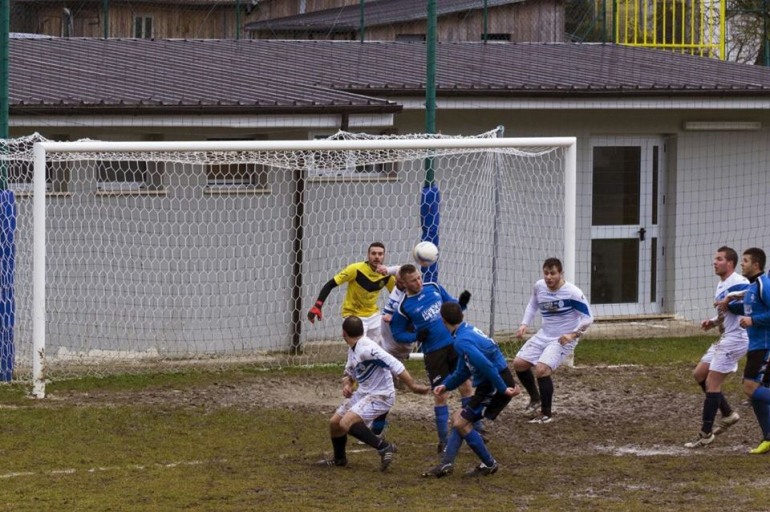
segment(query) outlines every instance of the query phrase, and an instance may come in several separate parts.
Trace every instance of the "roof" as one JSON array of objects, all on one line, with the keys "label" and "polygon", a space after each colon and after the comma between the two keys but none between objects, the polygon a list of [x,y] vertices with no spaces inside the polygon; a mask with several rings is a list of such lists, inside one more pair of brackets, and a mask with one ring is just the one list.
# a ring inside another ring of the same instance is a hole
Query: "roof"
[{"label": "roof", "polygon": [[[348,5],[341,7],[328,9],[291,16],[249,23],[244,26],[244,31],[255,31],[267,29],[277,31],[299,31],[342,32],[357,31],[361,25],[361,13],[359,5]],[[364,26],[368,27],[423,20],[427,17],[426,4],[424,0],[374,0],[365,3]],[[481,4],[476,0],[436,0],[437,17],[468,11],[481,9]],[[487,8],[524,2],[525,0],[487,0]]]},{"label": "roof", "polygon": [[[110,0],[111,6],[124,5],[131,6],[135,4],[153,4],[157,6],[162,5],[178,5],[189,6],[194,5],[207,7],[218,6],[234,6],[238,4],[238,0]],[[14,3],[22,3],[28,6],[33,5],[38,5],[41,7],[50,7],[52,4],[52,0],[14,0]],[[92,7],[101,7],[105,0],[79,0],[77,3],[78,7],[89,4],[93,4]],[[244,5],[249,0],[244,0]]]},{"label": "roof", "polygon": [[[399,96],[424,97],[426,51],[424,44],[391,42],[240,40],[48,39],[10,39],[10,113],[70,110],[129,113],[134,111],[227,113],[394,112],[400,110]],[[639,97],[770,96],[770,72],[768,68],[654,50],[603,44],[555,43],[486,44],[473,42],[440,43],[437,48],[437,96],[536,97]]]}]

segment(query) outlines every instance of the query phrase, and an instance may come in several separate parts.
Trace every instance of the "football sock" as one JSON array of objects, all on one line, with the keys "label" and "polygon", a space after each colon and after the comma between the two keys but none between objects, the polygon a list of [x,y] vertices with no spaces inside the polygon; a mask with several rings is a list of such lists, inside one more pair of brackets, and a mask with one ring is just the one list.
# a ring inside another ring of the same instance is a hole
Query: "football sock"
[{"label": "football sock", "polygon": [[384,413],[373,420],[371,429],[374,434],[378,436],[384,431],[388,423],[387,418],[388,413]]},{"label": "football sock", "polygon": [[349,434],[375,449],[379,449],[387,445],[387,442],[378,438],[362,421],[355,423],[350,427]]},{"label": "football sock", "polygon": [[702,426],[701,431],[704,433],[712,433],[713,425],[722,397],[722,392],[707,392],[704,401],[702,419]]},{"label": "football sock", "polygon": [[332,437],[331,439],[333,447],[334,455],[334,460],[341,460],[346,459],[346,452],[347,434],[339,437]]},{"label": "football sock", "polygon": [[[721,397],[718,408],[724,418],[731,415],[733,411],[731,407],[726,400],[723,394],[720,393]],[[698,384],[706,394],[706,380],[702,381],[699,381]]]},{"label": "football sock", "polygon": [[476,430],[471,430],[464,438],[467,444],[485,465],[490,466],[494,465],[495,461],[485,444],[480,434]]},{"label": "football sock", "polygon": [[541,377],[536,380],[540,391],[541,401],[541,408],[543,416],[551,416],[552,398],[553,398],[554,388],[552,379],[549,375],[548,377]]},{"label": "football sock", "polygon": [[720,400],[718,405],[718,409],[721,413],[722,417],[726,417],[732,415],[733,411],[722,392],[719,392]]},{"label": "football sock", "polygon": [[439,442],[445,444],[447,443],[448,431],[449,409],[447,405],[435,406],[434,408],[435,420]]},{"label": "football sock", "polygon": [[462,445],[463,439],[459,432],[455,429],[453,429],[449,435],[447,444],[446,449],[442,457],[442,463],[454,463],[458,453]]},{"label": "football sock", "polygon": [[756,417],[763,433],[763,440],[770,440],[770,406],[767,401],[770,397],[764,396],[765,395],[770,394],[770,389],[761,387],[758,387],[751,396],[751,404]]},{"label": "football sock", "polygon": [[540,393],[539,393],[536,385],[534,376],[530,368],[527,370],[521,372],[517,371],[516,374],[518,376],[519,380],[529,395],[532,401],[540,401]]}]

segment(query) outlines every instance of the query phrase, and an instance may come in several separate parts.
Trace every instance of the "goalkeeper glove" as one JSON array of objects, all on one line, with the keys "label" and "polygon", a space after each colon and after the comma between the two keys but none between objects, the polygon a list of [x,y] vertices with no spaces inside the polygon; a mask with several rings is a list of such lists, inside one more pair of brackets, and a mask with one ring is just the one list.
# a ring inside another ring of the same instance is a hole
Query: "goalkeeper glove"
[{"label": "goalkeeper glove", "polygon": [[315,304],[309,311],[307,315],[308,318],[311,323],[315,323],[314,322],[317,317],[319,321],[322,320],[322,311],[323,301],[317,300]]},{"label": "goalkeeper glove", "polygon": [[429,331],[427,328],[423,328],[418,331],[416,335],[416,339],[419,343],[423,343],[428,339],[429,335]]},{"label": "goalkeeper glove", "polygon": [[458,301],[458,302],[462,309],[465,309],[471,298],[471,294],[469,291],[465,290],[460,294]]}]

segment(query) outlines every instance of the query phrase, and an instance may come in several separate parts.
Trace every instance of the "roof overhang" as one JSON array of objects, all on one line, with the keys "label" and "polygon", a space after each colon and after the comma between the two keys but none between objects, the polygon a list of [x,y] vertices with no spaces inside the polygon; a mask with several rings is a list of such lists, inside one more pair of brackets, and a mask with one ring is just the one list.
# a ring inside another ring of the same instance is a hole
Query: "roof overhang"
[{"label": "roof overhang", "polygon": [[113,127],[203,128],[279,129],[284,128],[311,129],[337,129],[344,125],[351,129],[360,129],[393,126],[394,117],[393,113],[365,114],[320,114],[312,116],[302,115],[166,115],[159,114],[133,115],[82,115],[40,114],[30,115],[18,114],[9,116],[9,127]]},{"label": "roof overhang", "polygon": [[[505,98],[499,97],[456,96],[448,97],[438,96],[436,102],[437,110],[516,110],[520,109],[541,110],[655,110],[659,109],[694,110],[770,110],[770,97],[717,98],[713,97],[653,97],[615,98],[603,97],[599,98],[551,97],[509,97]],[[405,111],[425,109],[425,98],[419,96],[397,97]]]}]

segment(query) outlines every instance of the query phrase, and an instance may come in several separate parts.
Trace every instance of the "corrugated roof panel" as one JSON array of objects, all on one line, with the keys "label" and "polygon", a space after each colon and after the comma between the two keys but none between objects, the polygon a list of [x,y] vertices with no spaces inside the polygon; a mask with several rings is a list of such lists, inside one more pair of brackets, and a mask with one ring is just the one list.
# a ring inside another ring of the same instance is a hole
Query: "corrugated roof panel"
[{"label": "corrugated roof panel", "polygon": [[[95,105],[161,107],[222,106],[277,107],[293,108],[299,105],[319,107],[398,108],[397,104],[375,97],[379,95],[424,95],[426,51],[424,44],[389,42],[240,40],[214,40],[14,39],[10,40],[10,107],[30,104],[68,106]],[[492,44],[457,42],[438,44],[436,81],[439,94],[540,95],[589,94],[650,94],[689,95],[709,93],[730,94],[770,94],[770,69],[654,50],[603,44],[549,43]]]}]

